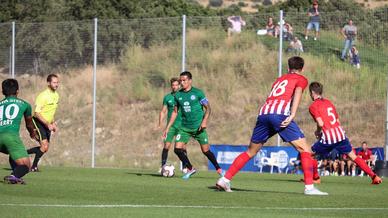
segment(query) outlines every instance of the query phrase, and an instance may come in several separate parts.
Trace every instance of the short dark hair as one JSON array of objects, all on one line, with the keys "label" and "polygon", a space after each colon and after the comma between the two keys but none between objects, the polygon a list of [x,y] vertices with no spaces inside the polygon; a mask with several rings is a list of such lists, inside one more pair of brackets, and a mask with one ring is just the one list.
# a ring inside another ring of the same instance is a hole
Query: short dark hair
[{"label": "short dark hair", "polygon": [[59,77],[55,74],[49,74],[47,77],[47,82],[51,82],[53,80],[51,79],[55,77],[56,78],[57,78]]},{"label": "short dark hair", "polygon": [[321,95],[322,95],[323,91],[323,85],[321,83],[317,82],[312,82],[311,84],[310,82],[309,88],[310,92],[314,91],[316,94]]},{"label": "short dark hair", "polygon": [[179,79],[176,77],[174,77],[170,79],[170,84],[171,86],[174,82],[178,82],[179,84]]},{"label": "short dark hair", "polygon": [[7,79],[2,82],[2,91],[3,95],[7,96],[16,95],[19,88],[18,81],[15,79]]},{"label": "short dark hair", "polygon": [[189,78],[187,79],[192,79],[192,74],[188,71],[184,71],[179,75],[182,76],[186,76]]},{"label": "short dark hair", "polygon": [[367,144],[367,142],[365,141],[363,141],[362,144]]},{"label": "short dark hair", "polygon": [[288,65],[290,70],[302,70],[304,66],[304,59],[298,56],[294,56],[288,59]]}]

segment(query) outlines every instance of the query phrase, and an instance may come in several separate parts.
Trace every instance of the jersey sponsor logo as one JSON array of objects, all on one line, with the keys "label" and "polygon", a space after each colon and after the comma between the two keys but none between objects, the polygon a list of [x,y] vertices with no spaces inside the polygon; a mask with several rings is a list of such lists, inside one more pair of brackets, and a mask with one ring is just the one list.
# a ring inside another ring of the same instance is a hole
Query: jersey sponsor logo
[{"label": "jersey sponsor logo", "polygon": [[196,98],[196,96],[195,95],[191,95],[190,99],[193,100],[197,99]]},{"label": "jersey sponsor logo", "polygon": [[183,105],[183,110],[186,112],[191,112],[191,107],[189,102],[186,101],[183,103],[184,107]]}]

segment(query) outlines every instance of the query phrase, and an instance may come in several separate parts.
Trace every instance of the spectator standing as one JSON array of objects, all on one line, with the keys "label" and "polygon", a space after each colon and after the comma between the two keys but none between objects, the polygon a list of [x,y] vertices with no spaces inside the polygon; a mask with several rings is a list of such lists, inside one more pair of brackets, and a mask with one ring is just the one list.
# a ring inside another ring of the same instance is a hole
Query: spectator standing
[{"label": "spectator standing", "polygon": [[318,7],[318,2],[316,1],[314,1],[312,7],[313,8],[310,8],[307,14],[310,18],[310,20],[305,31],[305,39],[308,40],[308,36],[309,30],[311,30],[313,27],[315,30],[315,35],[314,40],[318,40],[317,39],[319,35],[320,25],[320,13]]},{"label": "spectator standing", "polygon": [[345,39],[344,47],[342,51],[341,57],[341,61],[342,59],[344,61],[346,57],[347,51],[349,49],[352,47],[355,40],[357,36],[357,28],[354,24],[353,26],[353,21],[350,19],[348,22],[348,24],[344,26],[341,30],[341,32],[343,36]]},{"label": "spectator standing", "polygon": [[231,27],[228,28],[228,37],[229,37],[233,34],[240,34],[242,29],[243,28],[241,27],[246,25],[246,22],[240,17],[242,16],[230,16],[226,19],[231,23]]}]

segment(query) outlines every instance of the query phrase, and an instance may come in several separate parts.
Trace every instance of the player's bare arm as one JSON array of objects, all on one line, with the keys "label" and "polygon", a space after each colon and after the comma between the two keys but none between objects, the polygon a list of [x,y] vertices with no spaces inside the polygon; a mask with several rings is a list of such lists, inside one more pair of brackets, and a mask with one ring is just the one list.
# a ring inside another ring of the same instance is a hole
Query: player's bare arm
[{"label": "player's bare arm", "polygon": [[159,130],[162,126],[162,123],[164,119],[167,112],[167,106],[165,105],[164,104],[159,114],[159,119],[158,126]]},{"label": "player's bare arm", "polygon": [[296,115],[297,110],[301,100],[303,92],[303,89],[300,87],[296,87],[293,100],[293,104],[292,104],[290,116],[289,116],[281,123],[281,127],[283,128],[288,126],[295,117]]},{"label": "player's bare arm", "polygon": [[321,117],[317,117],[316,119],[317,127],[315,133],[314,133],[317,139],[321,138],[322,133],[321,132],[322,128],[324,125],[324,123]]},{"label": "player's bare arm", "polygon": [[170,118],[170,119],[166,128],[163,133],[162,137],[166,137],[167,134],[170,128],[173,124],[174,123],[178,113],[178,108],[179,107],[175,106]]},{"label": "player's bare arm", "polygon": [[203,104],[203,106],[205,109],[205,113],[201,124],[198,130],[200,131],[204,129],[206,129],[207,125],[207,122],[209,117],[211,113],[211,108],[209,103],[208,102],[205,104]]},{"label": "player's bare arm", "polygon": [[35,136],[35,131],[34,126],[32,120],[32,116],[26,116],[24,117],[25,119],[26,127],[29,133],[31,138],[34,139],[35,139],[36,135]]}]

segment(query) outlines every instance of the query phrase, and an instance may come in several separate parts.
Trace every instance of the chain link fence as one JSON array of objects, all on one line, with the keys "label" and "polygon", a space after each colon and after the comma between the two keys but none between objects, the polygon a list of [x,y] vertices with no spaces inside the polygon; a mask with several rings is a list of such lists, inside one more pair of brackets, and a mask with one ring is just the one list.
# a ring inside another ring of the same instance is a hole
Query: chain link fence
[{"label": "chain link fence", "polygon": [[[203,89],[210,102],[212,109],[208,130],[211,144],[247,144],[256,119],[258,107],[263,104],[271,88],[272,82],[278,77],[280,39],[273,35],[261,34],[258,30],[266,29],[268,18],[272,17],[276,31],[280,31],[279,13],[241,16],[246,24],[240,33],[228,35],[229,22],[227,17],[186,17],[186,38],[183,38],[182,17],[126,20],[98,20],[97,51],[97,74],[95,160],[97,167],[157,168],[160,163],[162,129],[157,128],[158,116],[162,106],[163,96],[169,92],[169,78],[178,76],[182,69],[182,39],[185,43],[185,68],[193,73],[193,86]],[[337,107],[343,125],[354,145],[359,146],[360,142],[366,140],[373,146],[384,145],[386,106],[386,61],[388,52],[385,44],[388,39],[386,14],[371,13],[366,17],[358,17],[343,12],[321,13],[320,35],[317,40],[313,39],[314,30],[310,32],[309,40],[305,40],[305,29],[309,20],[306,13],[289,12],[284,15],[285,25],[291,25],[283,35],[281,73],[287,73],[287,59],[294,55],[301,55],[306,61],[305,74],[310,81],[321,81],[325,87],[325,94]],[[91,166],[92,146],[93,73],[94,21],[82,21],[51,23],[16,23],[15,64],[14,72],[21,85],[21,97],[33,103],[37,94],[46,87],[45,78],[50,73],[58,73],[60,77],[60,104],[56,116],[60,130],[54,135],[50,150],[42,160],[42,165]],[[351,65],[349,59],[342,61],[340,57],[345,42],[340,30],[350,18],[358,28],[356,44],[361,61],[360,69]],[[10,75],[12,36],[11,23],[0,24],[0,65],[2,80]],[[305,133],[309,143],[313,143],[315,126],[308,112],[308,107],[311,101],[306,91],[296,119]],[[206,168],[206,160],[196,142],[191,141],[188,146],[188,154],[194,164],[200,168]],[[288,48],[296,36],[301,42],[304,50],[296,52]],[[35,146],[22,128],[23,136],[27,147]],[[177,163],[178,159],[170,151],[169,162]],[[276,145],[278,140],[274,137],[267,145]]]}]

